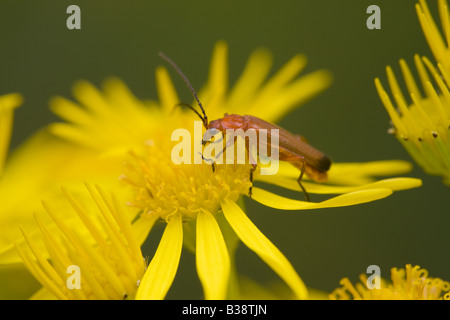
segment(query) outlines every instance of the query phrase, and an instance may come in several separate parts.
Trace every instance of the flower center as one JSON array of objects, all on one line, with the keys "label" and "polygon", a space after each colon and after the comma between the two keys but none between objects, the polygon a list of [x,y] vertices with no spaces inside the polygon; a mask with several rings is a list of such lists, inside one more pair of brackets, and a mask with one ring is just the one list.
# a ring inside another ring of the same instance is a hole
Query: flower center
[{"label": "flower center", "polygon": [[398,299],[405,300],[429,300],[450,299],[450,283],[439,278],[434,278],[428,277],[428,271],[417,266],[413,266],[407,263],[406,268],[399,269],[395,268],[391,268],[391,275],[392,283],[388,284],[385,280],[381,279],[381,288],[377,289],[371,289],[367,288],[367,277],[364,273],[360,276],[361,282],[354,286],[348,278],[341,279],[341,283],[342,287],[335,290],[330,294],[330,299],[345,299],[384,300],[394,300]]},{"label": "flower center", "polygon": [[215,165],[214,172],[212,165],[207,163],[195,164],[195,162],[176,164],[172,160],[172,149],[178,142],[171,141],[171,132],[166,129],[154,136],[158,137],[146,144],[141,153],[131,152],[127,160],[125,173],[121,179],[134,189],[134,199],[130,201],[130,205],[140,208],[143,213],[167,221],[174,214],[181,214],[184,221],[195,219],[199,210],[206,210],[212,213],[218,212],[221,200],[227,199],[235,201],[239,198],[240,194],[247,194],[251,185],[250,180],[250,164],[231,164]]}]

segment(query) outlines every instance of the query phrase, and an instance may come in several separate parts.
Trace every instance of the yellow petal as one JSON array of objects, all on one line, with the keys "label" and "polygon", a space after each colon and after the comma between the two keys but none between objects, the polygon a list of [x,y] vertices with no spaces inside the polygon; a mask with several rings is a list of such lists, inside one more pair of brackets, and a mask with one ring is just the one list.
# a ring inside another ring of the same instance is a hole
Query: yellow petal
[{"label": "yellow petal", "polygon": [[[376,177],[403,174],[412,170],[412,164],[406,161],[398,160],[383,160],[381,161],[375,161],[356,163],[333,163],[328,173],[328,177],[327,184],[347,186],[359,186],[374,182]],[[280,161],[277,176],[286,177],[297,180],[301,172],[296,168],[287,162]],[[267,176],[265,179],[269,179]]]},{"label": "yellow petal", "polygon": [[142,245],[153,227],[154,224],[158,219],[157,215],[152,217],[142,217],[138,219],[132,223],[132,234],[134,234],[136,241],[139,245]]},{"label": "yellow petal", "polygon": [[[358,186],[339,186],[323,184],[311,183],[302,180],[302,185],[304,186],[308,193],[315,194],[340,194],[362,190],[375,189],[390,189],[394,191],[404,190],[421,186],[422,182],[420,179],[399,177],[400,178],[393,178],[380,180]],[[258,177],[258,181],[262,181],[282,187],[290,190],[301,191],[297,179],[288,178],[276,175],[271,176],[267,175]]]},{"label": "yellow petal", "polygon": [[264,261],[287,283],[298,299],[307,299],[307,290],[303,282],[287,259],[261,232],[248,218],[239,206],[234,202],[225,199],[221,204],[225,217],[233,229],[245,245],[255,252]]},{"label": "yellow petal", "polygon": [[263,109],[259,107],[258,115],[267,120],[273,122],[277,122],[295,108],[309,100],[327,88],[331,84],[332,80],[331,73],[325,70],[319,70],[303,76],[281,90],[268,101],[265,102],[271,107]]},{"label": "yellow petal", "polygon": [[197,217],[196,244],[196,257],[197,271],[205,293],[205,299],[225,299],[226,297],[228,283],[230,272],[230,259],[226,245],[219,226],[217,222],[211,213],[204,211],[200,211]]},{"label": "yellow petal", "polygon": [[91,114],[74,102],[62,97],[57,96],[50,99],[49,103],[51,111],[55,114],[62,119],[75,124],[88,126],[94,123],[96,120]]},{"label": "yellow petal", "polygon": [[254,187],[253,192],[252,199],[259,202],[264,205],[283,210],[294,210],[313,209],[348,206],[374,201],[388,196],[392,194],[392,190],[388,189],[374,189],[357,191],[340,195],[324,201],[316,203],[296,200],[277,195],[268,191]]},{"label": "yellow petal", "polygon": [[14,93],[0,96],[0,175],[2,174],[3,168],[6,158],[8,151],[10,140],[13,121],[13,110],[21,104],[22,104],[23,99],[21,95]]},{"label": "yellow petal", "polygon": [[244,70],[233,87],[227,100],[226,110],[223,112],[242,114],[246,114],[248,113],[247,109],[257,93],[261,85],[269,73],[272,62],[272,55],[268,50],[262,49],[254,51],[249,58]]},{"label": "yellow petal", "polygon": [[[52,293],[63,300],[63,295],[61,291],[64,286],[64,282],[54,270],[46,259],[37,248],[35,244],[30,237],[26,233],[21,230],[31,250],[36,258],[38,263],[31,262],[32,260],[31,255],[27,255],[18,245],[17,250],[23,259],[24,263],[30,271],[41,283],[45,283]],[[51,279],[57,280],[53,283]],[[58,285],[54,284],[58,281]]]},{"label": "yellow petal", "polygon": [[32,300],[56,300],[56,298],[47,288],[43,287],[42,288],[35,292],[29,299]]},{"label": "yellow petal", "polygon": [[135,298],[138,300],[151,299],[164,299],[174,279],[180,259],[183,240],[183,236],[182,221],[180,215],[173,215],[168,223],[156,252],[141,281]]},{"label": "yellow petal", "polygon": [[227,92],[228,86],[228,58],[227,60],[228,52],[228,44],[224,41],[218,41],[215,46],[211,62],[209,78],[209,82],[212,87],[213,92],[217,93],[221,96]]},{"label": "yellow petal", "polygon": [[224,41],[219,41],[215,44],[210,64],[210,68],[208,81],[204,89],[200,90],[199,95],[200,100],[207,106],[207,115],[213,119],[222,116],[224,111],[223,108],[224,101],[228,88],[228,44]]},{"label": "yellow petal", "polygon": [[276,119],[271,117],[272,113],[277,112],[274,108],[261,108],[261,105],[271,105],[271,102],[276,101],[280,92],[284,90],[285,86],[288,86],[289,82],[293,80],[302,70],[306,66],[307,58],[303,55],[297,54],[292,58],[271,78],[267,82],[260,90],[257,96],[253,101],[249,111],[248,109],[249,114],[255,114],[269,121],[275,121]]},{"label": "yellow petal", "polygon": [[167,114],[169,114],[176,104],[180,102],[176,91],[170,78],[168,71],[163,67],[159,67],[156,71],[156,80],[158,92],[159,100],[161,103]]},{"label": "yellow petal", "polygon": [[366,183],[373,182],[375,176],[385,176],[402,174],[411,171],[412,167],[410,162],[399,160],[386,160],[384,161],[375,161],[359,163],[336,163],[332,165],[329,174],[329,183],[331,184],[358,185]]}]

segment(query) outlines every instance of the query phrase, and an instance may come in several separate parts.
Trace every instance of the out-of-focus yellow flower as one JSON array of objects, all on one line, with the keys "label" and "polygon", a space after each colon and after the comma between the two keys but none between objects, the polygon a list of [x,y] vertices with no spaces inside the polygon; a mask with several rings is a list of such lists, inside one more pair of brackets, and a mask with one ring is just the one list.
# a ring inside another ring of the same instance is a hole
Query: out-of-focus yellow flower
[{"label": "out-of-focus yellow flower", "polygon": [[337,300],[347,300],[351,299],[358,300],[433,300],[450,299],[450,283],[439,278],[433,278],[428,276],[428,271],[419,267],[408,264],[405,269],[391,268],[391,283],[384,279],[380,279],[380,288],[370,288],[367,284],[367,274],[360,274],[360,282],[353,285],[348,278],[343,278],[339,283],[343,286],[334,290],[330,295],[330,299]]},{"label": "out-of-focus yellow flower", "polygon": [[143,256],[129,220],[120,205],[113,199],[109,199],[103,190],[87,186],[92,201],[97,208],[96,212],[88,211],[69,193],[65,189],[63,192],[71,208],[80,219],[75,230],[59,217],[57,212],[53,211],[50,204],[43,203],[47,212],[58,227],[50,229],[38,215],[35,218],[47,251],[41,251],[33,240],[34,236],[22,230],[26,245],[16,245],[19,253],[26,266],[35,277],[44,287],[33,296],[37,299],[51,298],[55,297],[59,299],[129,299],[134,298],[146,266]]},{"label": "out-of-focus yellow flower", "polygon": [[392,121],[393,128],[390,130],[405,148],[416,162],[429,174],[442,176],[445,184],[450,185],[450,52],[449,45],[450,21],[449,12],[446,0],[439,0],[439,11],[445,37],[442,36],[431,15],[425,0],[420,0],[416,7],[418,15],[423,31],[437,62],[437,68],[425,57],[414,56],[414,60],[420,79],[422,90],[418,86],[406,62],[402,59],[400,65],[402,73],[407,89],[408,95],[404,95],[393,72],[391,67],[387,66],[387,77],[393,98],[393,102],[378,78],[374,81],[381,99]]}]

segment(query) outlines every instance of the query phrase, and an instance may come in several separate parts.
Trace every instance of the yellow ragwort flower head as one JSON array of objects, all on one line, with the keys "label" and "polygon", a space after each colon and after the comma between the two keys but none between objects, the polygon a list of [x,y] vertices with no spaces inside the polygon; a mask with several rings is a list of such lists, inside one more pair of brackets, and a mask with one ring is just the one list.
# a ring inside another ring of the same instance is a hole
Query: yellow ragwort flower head
[{"label": "yellow ragwort flower head", "polygon": [[449,37],[450,31],[450,21],[449,12],[446,0],[439,0],[439,11],[445,38],[444,40],[430,13],[425,0],[420,0],[416,7],[420,22],[426,38],[437,61],[437,68],[425,57],[414,56],[414,60],[420,79],[422,90],[420,90],[406,62],[401,58],[400,63],[401,71],[409,94],[405,97],[390,66],[387,67],[387,76],[394,102],[391,99],[381,84],[379,78],[375,79],[375,84],[381,99],[392,121],[393,128],[389,131],[394,134],[416,162],[429,174],[442,176],[445,184],[450,185],[450,61]]},{"label": "yellow ragwort flower head", "polygon": [[125,299],[134,298],[146,266],[140,247],[126,215],[114,199],[109,198],[99,187],[95,188],[86,185],[93,202],[97,208],[97,213],[87,209],[72,195],[63,189],[64,194],[72,209],[82,223],[77,223],[77,229],[72,228],[73,222],[69,224],[61,219],[51,205],[44,203],[46,210],[58,228],[49,228],[42,218],[36,215],[36,221],[44,240],[46,252],[41,250],[30,234],[22,230],[25,240],[25,245],[16,244],[17,249],[26,266],[38,281],[42,284],[43,288],[33,296],[37,299],[45,299],[53,296],[59,299]]},{"label": "yellow ragwort flower head", "polygon": [[[272,268],[290,288],[296,298],[307,299],[307,288],[288,260],[251,221],[237,202],[242,195],[248,195],[251,184],[249,177],[250,164],[218,164],[213,172],[211,165],[205,162],[200,164],[174,163],[170,153],[179,141],[172,136],[176,129],[185,128],[191,134],[192,146],[197,142],[194,121],[199,121],[195,113],[176,106],[180,101],[166,69],[160,66],[156,72],[159,102],[138,100],[118,79],[111,79],[105,83],[102,92],[84,80],[76,84],[73,92],[79,104],[60,97],[51,100],[51,110],[68,122],[51,124],[48,129],[53,137],[58,137],[57,148],[48,150],[53,155],[60,151],[60,161],[46,160],[41,163],[60,166],[54,178],[58,186],[72,183],[81,179],[90,183],[92,179],[118,196],[117,207],[124,205],[139,244],[143,241],[158,220],[165,224],[164,232],[155,254],[150,260],[136,292],[127,291],[126,295],[141,299],[163,299],[170,288],[177,271],[183,243],[195,251],[197,271],[207,299],[223,299],[229,297],[233,249],[230,243],[230,231]],[[210,120],[222,117],[224,113],[250,114],[272,122],[277,121],[295,107],[330,85],[331,77],[327,71],[319,71],[297,78],[307,62],[304,56],[296,55],[270,79],[266,81],[271,65],[271,55],[261,48],[252,54],[243,73],[231,90],[228,89],[227,44],[221,41],[214,48],[208,83],[198,93]],[[377,161],[368,163],[334,163],[329,171],[327,184],[319,184],[305,177],[303,184],[309,193],[337,195],[320,202],[309,202],[283,197],[254,185],[252,199],[270,207],[285,210],[297,210],[345,206],[374,201],[390,195],[393,191],[414,188],[421,184],[420,179],[396,178],[377,180],[374,176],[385,176],[410,171],[410,165],[402,161]],[[288,189],[301,191],[298,182],[299,170],[282,161],[277,175],[261,175],[255,172],[255,181],[273,184]],[[10,226],[0,231],[0,263],[3,252],[8,262],[15,262],[14,257],[8,248],[8,239],[19,239]],[[53,170],[45,168],[45,198],[57,199],[50,184]],[[21,211],[20,219],[26,236],[34,231],[27,216]],[[7,226],[16,223],[17,218],[10,213],[0,216]],[[28,148],[36,148],[43,145],[36,143]],[[62,207],[58,212],[65,217],[65,211]]]},{"label": "yellow ragwort flower head", "polygon": [[391,268],[391,282],[381,279],[381,283],[379,288],[369,288],[367,284],[367,274],[360,274],[360,282],[353,285],[348,278],[343,278],[339,283],[343,286],[334,290],[329,297],[333,300],[348,300],[352,299],[357,300],[435,300],[450,299],[450,283],[439,278],[433,278],[428,276],[428,271],[419,267],[408,264],[405,269]]}]

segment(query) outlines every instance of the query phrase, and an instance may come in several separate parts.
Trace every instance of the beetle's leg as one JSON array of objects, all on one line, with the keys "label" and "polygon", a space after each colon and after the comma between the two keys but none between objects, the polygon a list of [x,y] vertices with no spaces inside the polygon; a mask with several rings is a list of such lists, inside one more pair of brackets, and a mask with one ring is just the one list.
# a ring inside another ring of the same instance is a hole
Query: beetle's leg
[{"label": "beetle's leg", "polygon": [[[221,155],[224,154],[225,150],[231,145],[227,144],[229,143],[227,142],[224,148],[216,155],[215,154],[215,158],[217,158]],[[223,137],[222,139],[217,141],[218,142],[219,142],[223,141]],[[216,141],[212,142],[215,143],[216,143]]]},{"label": "beetle's leg", "polygon": [[257,167],[257,166],[255,163],[250,170],[250,178],[251,186],[249,188],[249,192],[248,194],[250,198],[252,197],[252,193],[253,181],[253,174]]},{"label": "beetle's leg", "polygon": [[304,187],[301,182],[304,173],[306,168],[306,161],[303,157],[302,164],[303,162],[302,166],[298,180],[297,180],[300,187],[305,195],[306,201],[310,202],[311,201],[309,195]]},{"label": "beetle's leg", "polygon": [[248,158],[249,162],[252,166],[252,168],[250,170],[250,179],[251,185],[249,188],[249,196],[251,199],[252,195],[253,179],[253,175],[256,170],[257,166],[257,162],[254,158],[252,153],[249,147],[249,143],[246,142],[246,148],[248,152]]},{"label": "beetle's leg", "polygon": [[[218,153],[215,157],[211,159],[208,159],[203,156],[203,154],[201,154],[203,160],[204,160],[207,162],[211,162],[213,172],[215,172],[215,163],[214,158],[217,158],[218,157],[225,152],[226,148],[229,146],[228,143],[227,143],[221,152]],[[208,143],[218,143],[223,141],[223,136],[220,140],[214,141],[213,142],[209,141],[204,141],[202,138],[202,145],[204,146]]]},{"label": "beetle's leg", "polygon": [[[203,160],[206,162],[211,162],[212,170],[214,173],[215,171],[215,163],[213,159],[208,159],[204,157],[202,152],[200,152],[201,155]],[[208,143],[210,143],[210,141],[206,141],[202,139],[201,143],[202,145],[203,146],[204,146]]]},{"label": "beetle's leg", "polygon": [[215,163],[213,159],[208,159],[204,157],[202,153],[200,153],[202,157],[202,159],[206,162],[211,162],[212,170],[214,173],[215,171]]}]

